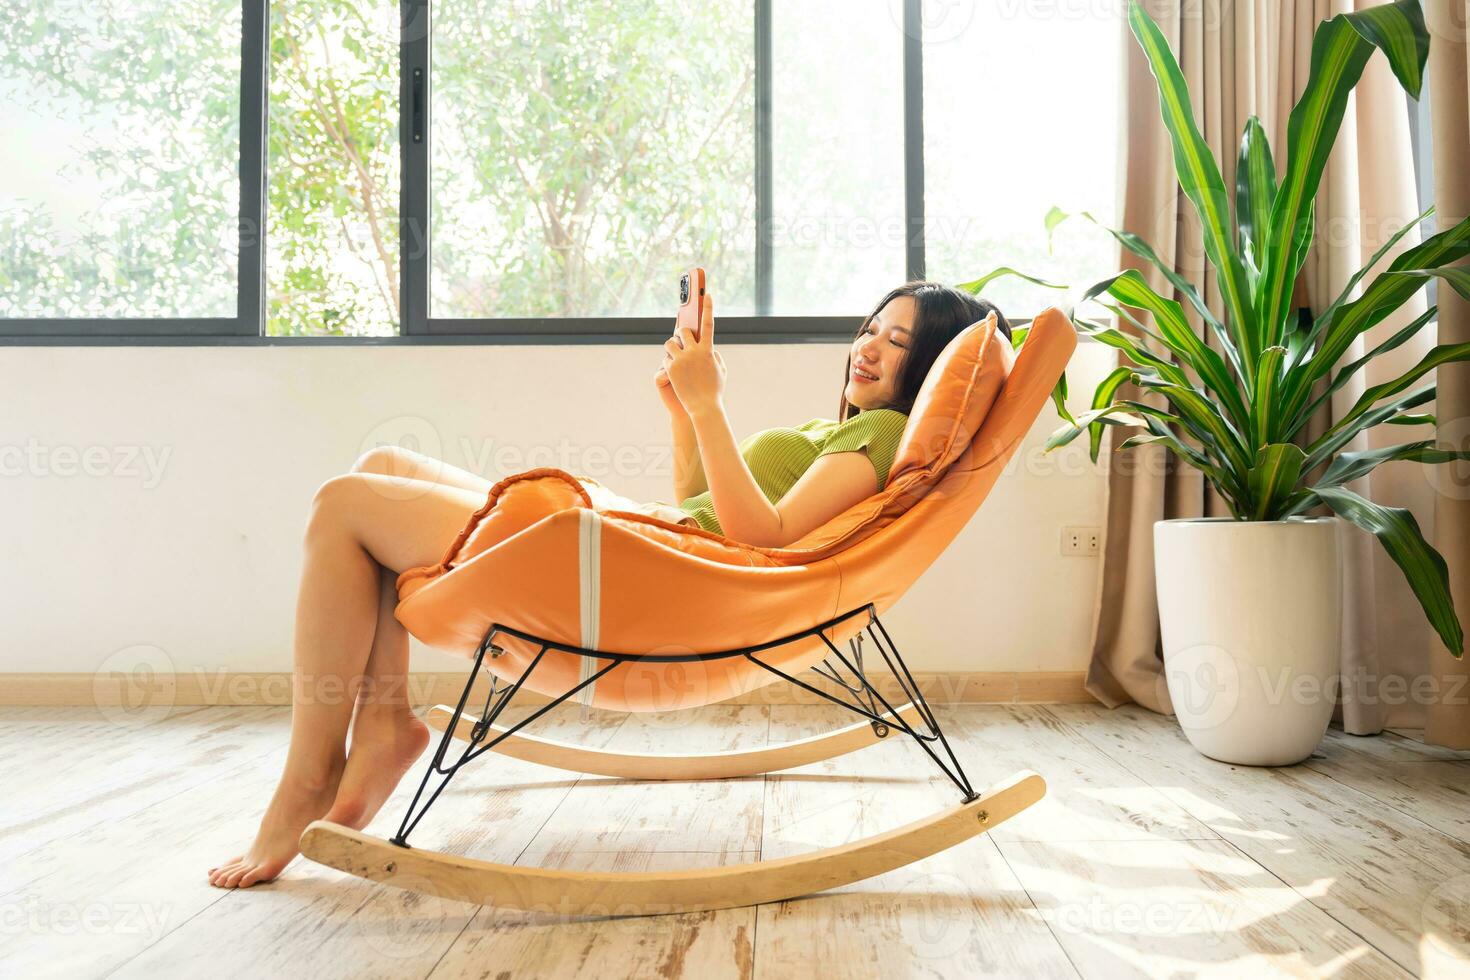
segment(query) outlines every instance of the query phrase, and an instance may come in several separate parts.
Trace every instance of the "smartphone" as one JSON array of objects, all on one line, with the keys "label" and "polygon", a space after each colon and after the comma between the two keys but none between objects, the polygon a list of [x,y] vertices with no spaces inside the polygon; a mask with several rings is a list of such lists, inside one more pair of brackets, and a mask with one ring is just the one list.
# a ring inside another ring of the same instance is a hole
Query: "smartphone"
[{"label": "smartphone", "polygon": [[681,326],[688,326],[696,339],[699,339],[703,312],[706,287],[706,274],[703,268],[695,267],[681,275],[679,290],[679,306],[676,320],[675,331]]}]

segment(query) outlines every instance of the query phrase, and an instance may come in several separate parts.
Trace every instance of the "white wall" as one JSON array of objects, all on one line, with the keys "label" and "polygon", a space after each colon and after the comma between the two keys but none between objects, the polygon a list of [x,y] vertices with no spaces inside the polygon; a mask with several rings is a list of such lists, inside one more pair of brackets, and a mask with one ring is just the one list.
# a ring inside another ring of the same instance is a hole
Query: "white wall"
[{"label": "white wall", "polygon": [[[146,649],[155,670],[190,671],[288,671],[301,536],[313,491],[374,443],[418,439],[417,448],[492,479],[533,465],[555,465],[591,475],[632,498],[669,499],[668,425],[650,380],[659,353],[636,346],[0,348],[0,672],[90,672]],[[1059,422],[1049,406],[968,529],[886,619],[912,668],[923,670],[1083,670],[1086,664],[1098,560],[1059,555],[1059,526],[1102,524],[1103,473],[1086,459],[1084,441],[1042,457],[1039,446]],[[729,370],[727,397],[736,433],[835,414],[844,354],[842,345],[730,345],[723,347]],[[1110,348],[1083,343],[1068,374],[1077,411],[1113,362]],[[458,670],[463,661],[416,646],[416,670]],[[612,467],[619,458],[636,469],[622,474]]]}]

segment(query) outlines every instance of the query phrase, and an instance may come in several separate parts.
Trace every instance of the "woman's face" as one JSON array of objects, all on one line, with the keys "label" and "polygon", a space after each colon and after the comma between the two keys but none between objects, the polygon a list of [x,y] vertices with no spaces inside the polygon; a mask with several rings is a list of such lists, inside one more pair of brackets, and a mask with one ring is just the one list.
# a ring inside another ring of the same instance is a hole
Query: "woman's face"
[{"label": "woman's face", "polygon": [[850,369],[845,392],[847,402],[863,410],[885,407],[896,403],[900,371],[909,346],[916,306],[913,296],[900,296],[890,301],[872,319],[864,332],[855,339],[850,350]]}]

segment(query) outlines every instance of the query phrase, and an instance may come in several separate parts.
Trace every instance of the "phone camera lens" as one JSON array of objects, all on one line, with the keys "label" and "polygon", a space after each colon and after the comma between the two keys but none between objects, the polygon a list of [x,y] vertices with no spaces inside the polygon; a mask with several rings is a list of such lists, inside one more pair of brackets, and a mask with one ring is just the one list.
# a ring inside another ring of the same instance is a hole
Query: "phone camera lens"
[{"label": "phone camera lens", "polygon": [[689,277],[686,275],[681,278],[680,287],[680,303],[682,304],[687,302],[689,298],[690,288],[690,284]]}]

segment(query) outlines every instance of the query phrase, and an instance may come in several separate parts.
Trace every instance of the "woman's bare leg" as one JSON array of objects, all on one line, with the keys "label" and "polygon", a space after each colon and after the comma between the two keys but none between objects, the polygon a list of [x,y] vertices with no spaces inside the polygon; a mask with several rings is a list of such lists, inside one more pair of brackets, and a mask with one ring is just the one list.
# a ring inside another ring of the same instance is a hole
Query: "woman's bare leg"
[{"label": "woman's bare leg", "polygon": [[408,633],[393,615],[397,600],[396,572],[382,568],[377,625],[359,693],[351,730],[351,743],[344,770],[332,804],[324,818],[360,830],[372,819],[430,741],[429,728],[415,715],[407,684],[409,656]]},{"label": "woman's bare leg", "polygon": [[394,445],[377,447],[362,454],[352,468],[353,472],[375,473],[394,478],[400,483],[411,481],[456,487],[484,494],[493,486],[493,481],[430,456]]},{"label": "woman's bare leg", "polygon": [[[377,626],[353,720],[347,763],[334,801],[324,818],[358,829],[366,826],[425,748],[430,738],[428,727],[415,714],[408,685],[409,635],[393,614],[397,603],[396,572],[382,568]],[[427,484],[457,487],[483,495],[493,484],[471,472],[398,446],[384,446],[362,454],[352,472],[375,473],[396,479],[403,496],[425,493]]]},{"label": "woman's bare leg", "polygon": [[[483,501],[482,493],[444,485],[407,486],[401,478],[356,471],[327,481],[317,492],[306,534],[305,555],[296,619],[291,740],[282,778],[249,851],[209,872],[211,883],[224,887],[246,886],[275,877],[298,852],[297,841],[307,823],[324,815],[334,801],[346,764],[345,739],[380,622],[384,595],[384,569],[394,572],[438,561],[444,548]],[[391,646],[382,669],[402,672],[404,665]]]}]

